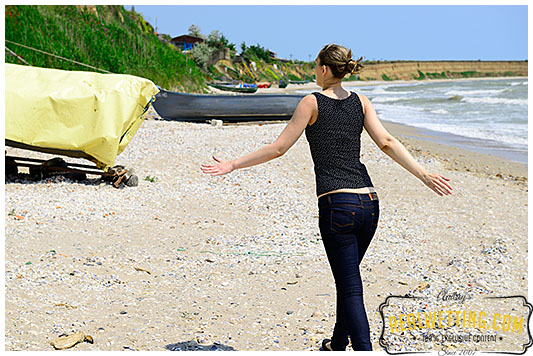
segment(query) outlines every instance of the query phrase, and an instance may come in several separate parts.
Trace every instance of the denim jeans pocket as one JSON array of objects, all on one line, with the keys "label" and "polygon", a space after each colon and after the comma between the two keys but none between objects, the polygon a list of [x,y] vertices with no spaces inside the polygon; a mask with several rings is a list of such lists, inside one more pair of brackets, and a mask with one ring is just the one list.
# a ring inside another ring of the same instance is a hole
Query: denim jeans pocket
[{"label": "denim jeans pocket", "polygon": [[377,205],[377,207],[371,214],[371,227],[374,229],[376,229],[378,224],[379,218],[379,205]]},{"label": "denim jeans pocket", "polygon": [[351,211],[335,210],[330,210],[330,230],[336,233],[347,233],[351,231],[354,226],[354,216],[355,212]]}]

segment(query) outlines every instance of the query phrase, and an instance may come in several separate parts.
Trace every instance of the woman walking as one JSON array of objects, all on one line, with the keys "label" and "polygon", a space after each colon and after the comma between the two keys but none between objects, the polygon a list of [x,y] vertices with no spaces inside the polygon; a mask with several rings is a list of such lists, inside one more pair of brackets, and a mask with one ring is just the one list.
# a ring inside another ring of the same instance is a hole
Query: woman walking
[{"label": "woman walking", "polygon": [[365,96],[343,89],[341,82],[345,75],[359,72],[361,65],[353,59],[351,51],[337,44],[329,44],[320,51],[315,61],[316,82],[323,90],[305,96],[298,105],[291,119],[276,141],[252,153],[231,161],[222,161],[213,156],[217,164],[202,164],[202,171],[213,176],[225,174],[237,169],[253,166],[281,156],[295,143],[304,131],[309,144],[314,165],[319,214],[319,228],[326,253],[336,285],[337,299],[336,321],[332,338],[323,340],[322,349],[327,351],[345,350],[350,338],[353,350],[372,350],[368,320],[363,300],[363,288],[359,269],[359,265],[375,233],[379,217],[379,200],[365,165],[360,162],[360,139],[363,127],[381,150],[440,196],[451,194],[452,190],[448,179],[439,174],[428,172],[417,163],[401,143],[388,133],[379,120],[373,106]]}]

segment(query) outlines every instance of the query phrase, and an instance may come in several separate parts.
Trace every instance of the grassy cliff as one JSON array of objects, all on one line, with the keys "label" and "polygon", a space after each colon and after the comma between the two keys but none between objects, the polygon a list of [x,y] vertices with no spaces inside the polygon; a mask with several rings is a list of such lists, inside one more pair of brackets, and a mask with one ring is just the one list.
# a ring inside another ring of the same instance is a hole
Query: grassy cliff
[{"label": "grassy cliff", "polygon": [[[6,5],[5,10],[5,32],[6,46],[33,66],[82,71],[91,69],[10,43],[9,41],[18,43],[115,73],[130,74],[150,79],[156,84],[164,88],[189,92],[202,92],[205,88],[205,80],[210,77],[198,68],[191,57],[183,54],[171,45],[161,42],[153,32],[153,28],[138,14],[133,11],[128,11],[122,6],[36,6],[30,5],[16,6]],[[21,64],[22,62],[5,50],[5,62]]]}]

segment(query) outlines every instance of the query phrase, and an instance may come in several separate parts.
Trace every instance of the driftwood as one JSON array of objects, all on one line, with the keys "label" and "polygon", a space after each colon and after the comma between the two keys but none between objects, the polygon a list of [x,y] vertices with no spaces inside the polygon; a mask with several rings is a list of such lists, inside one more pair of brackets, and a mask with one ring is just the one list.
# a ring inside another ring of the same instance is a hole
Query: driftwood
[{"label": "driftwood", "polygon": [[59,350],[64,349],[70,348],[81,342],[85,342],[94,343],[94,341],[92,337],[80,331],[76,333],[70,335],[64,334],[61,335],[50,343],[54,348]]}]

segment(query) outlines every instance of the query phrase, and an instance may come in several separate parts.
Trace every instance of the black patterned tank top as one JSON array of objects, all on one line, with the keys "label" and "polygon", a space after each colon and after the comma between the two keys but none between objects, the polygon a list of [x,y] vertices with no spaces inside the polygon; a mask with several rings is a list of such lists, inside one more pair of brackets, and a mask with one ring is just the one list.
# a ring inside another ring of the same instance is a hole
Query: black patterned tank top
[{"label": "black patterned tank top", "polygon": [[361,101],[355,92],[350,92],[350,96],[344,99],[334,99],[318,92],[313,92],[318,104],[318,118],[312,125],[307,125],[305,132],[306,138],[309,143],[313,162],[316,182],[316,190],[317,196],[335,190],[345,188],[351,188],[374,187],[365,166],[360,161],[361,134],[363,129],[364,115]]}]

